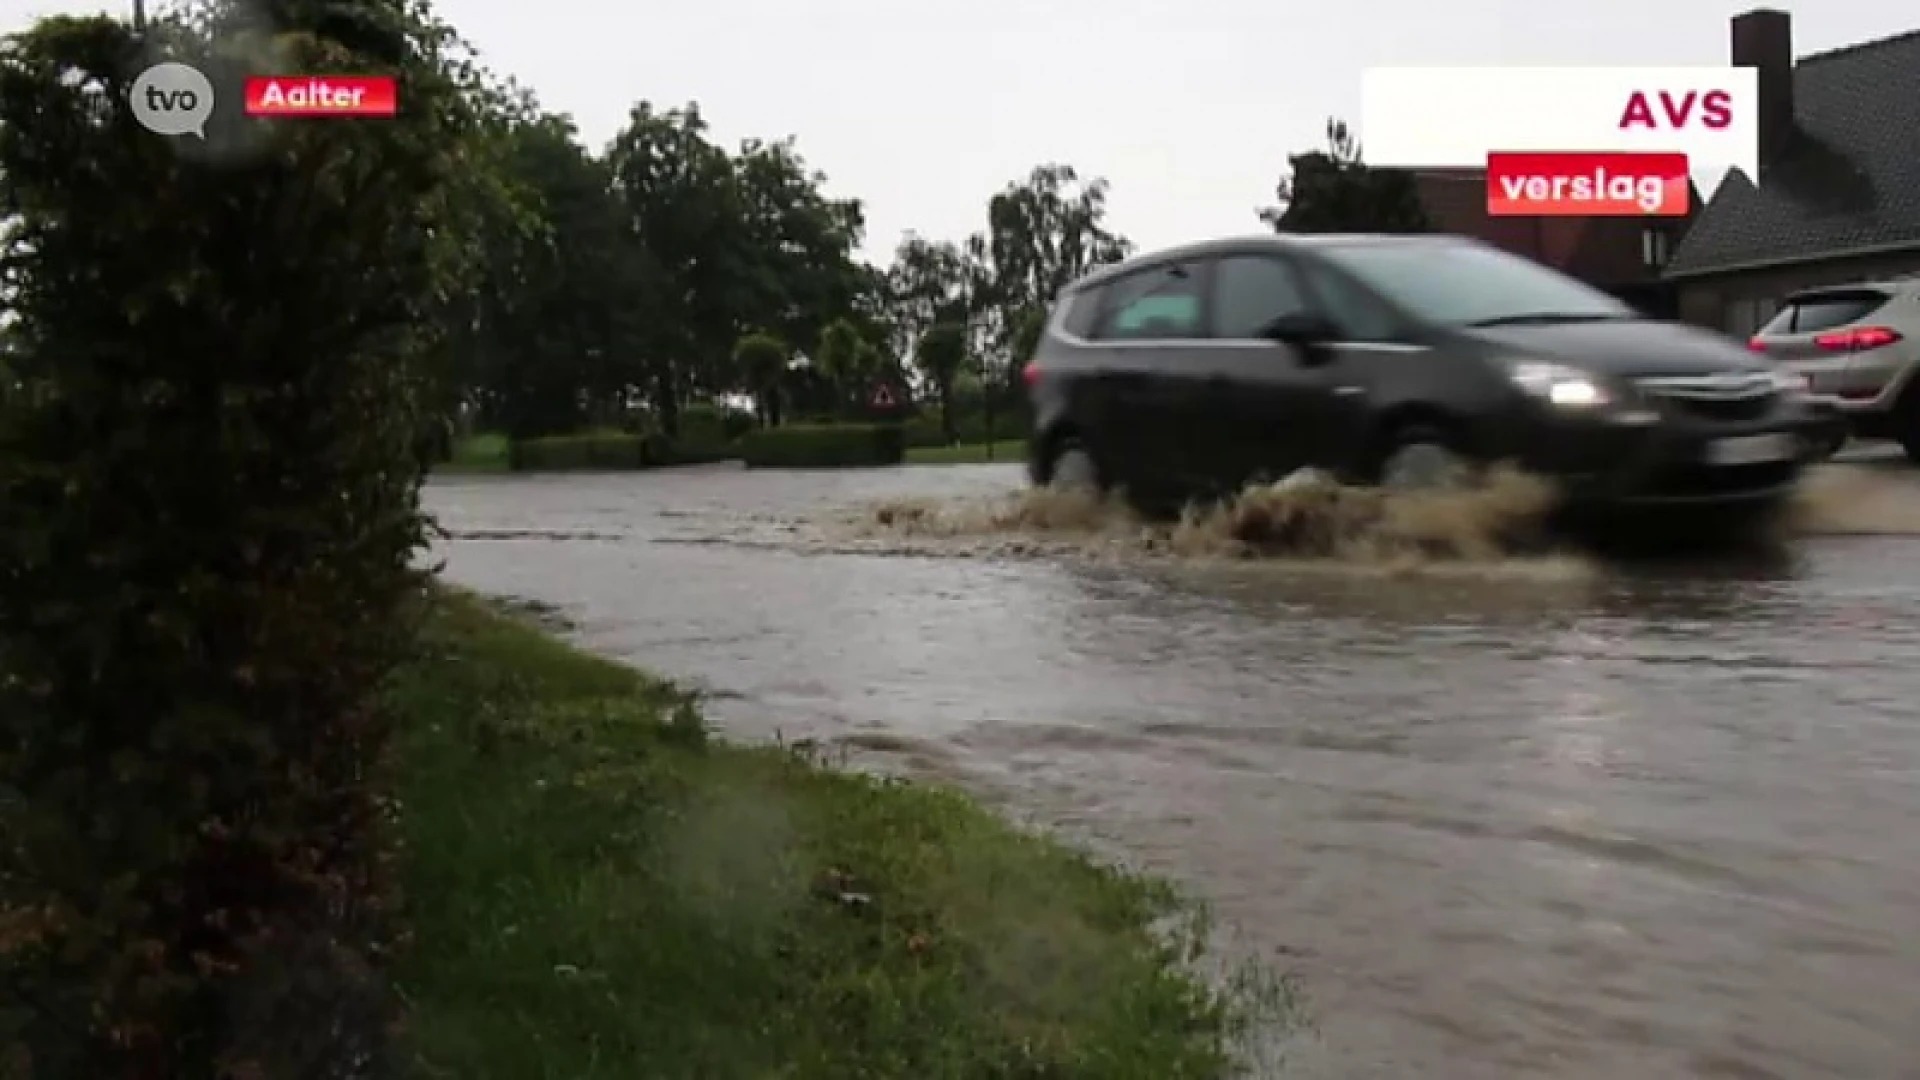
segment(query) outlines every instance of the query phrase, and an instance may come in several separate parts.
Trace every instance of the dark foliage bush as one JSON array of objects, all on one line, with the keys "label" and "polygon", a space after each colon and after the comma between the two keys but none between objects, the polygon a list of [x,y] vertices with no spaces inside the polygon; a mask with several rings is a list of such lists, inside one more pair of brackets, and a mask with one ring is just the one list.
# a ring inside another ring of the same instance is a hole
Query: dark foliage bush
[{"label": "dark foliage bush", "polygon": [[740,442],[740,455],[750,468],[802,468],[869,467],[899,464],[904,458],[905,447],[902,429],[898,425],[825,424],[821,425],[790,425],[754,431]]},{"label": "dark foliage bush", "polygon": [[[215,81],[217,106],[204,140],[160,138],[137,127],[124,104],[142,47],[115,20],[47,19],[0,52],[0,216],[12,313],[9,366],[35,393],[9,396],[0,412],[0,1076],[51,1080],[364,1077],[380,1069],[394,1010],[383,969],[398,938],[387,824],[395,810],[379,787],[388,725],[376,692],[407,651],[425,524],[417,503],[422,461],[434,450],[419,378],[436,298],[457,289],[448,247],[461,115],[437,60],[440,38],[394,4],[281,6],[283,33],[325,19],[261,48],[220,2],[198,9],[199,29],[161,22],[152,32]],[[282,70],[397,72],[407,88],[400,117],[383,123],[259,123],[239,115],[244,58],[274,54]]]},{"label": "dark foliage bush", "polygon": [[594,432],[519,440],[509,446],[509,466],[516,471],[572,471],[645,469],[671,465],[703,464],[739,458],[737,443],[695,440],[684,437],[675,441],[655,431],[640,435],[613,431]]},{"label": "dark foliage bush", "polygon": [[700,403],[687,406],[682,410],[679,419],[679,441],[692,446],[724,445],[732,442],[756,427],[753,414],[744,411],[713,404]]},{"label": "dark foliage bush", "polygon": [[513,441],[510,448],[511,468],[522,471],[612,470],[642,469],[671,463],[671,447],[665,438],[656,434],[642,435],[603,431]]}]

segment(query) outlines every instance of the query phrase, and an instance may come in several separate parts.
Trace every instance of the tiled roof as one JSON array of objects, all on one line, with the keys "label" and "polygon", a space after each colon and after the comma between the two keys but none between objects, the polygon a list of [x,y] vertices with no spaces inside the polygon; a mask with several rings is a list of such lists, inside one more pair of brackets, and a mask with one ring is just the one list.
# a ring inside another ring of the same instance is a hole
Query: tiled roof
[{"label": "tiled roof", "polygon": [[1793,88],[1797,132],[1774,164],[1764,167],[1760,187],[1737,171],[1730,174],[1692,226],[1666,271],[1669,279],[1920,244],[1920,30],[1805,58],[1795,66]]}]

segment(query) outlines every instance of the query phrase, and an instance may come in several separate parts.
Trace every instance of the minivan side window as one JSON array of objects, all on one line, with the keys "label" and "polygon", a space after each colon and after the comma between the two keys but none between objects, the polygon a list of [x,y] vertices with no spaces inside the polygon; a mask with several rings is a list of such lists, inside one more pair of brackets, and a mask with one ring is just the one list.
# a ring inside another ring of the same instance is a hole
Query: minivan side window
[{"label": "minivan side window", "polygon": [[1223,339],[1256,339],[1262,337],[1262,331],[1278,317],[1306,312],[1309,303],[1296,270],[1291,264],[1276,257],[1263,255],[1241,255],[1221,258],[1214,268],[1214,336]]},{"label": "minivan side window", "polygon": [[1392,313],[1375,297],[1340,273],[1308,261],[1301,268],[1319,304],[1339,330],[1344,341],[1359,343],[1392,343],[1400,337],[1400,328]]},{"label": "minivan side window", "polygon": [[1157,267],[1111,282],[1104,287],[1106,298],[1103,315],[1093,336],[1098,340],[1158,340],[1202,337],[1202,299],[1200,278],[1193,268],[1183,265]]}]

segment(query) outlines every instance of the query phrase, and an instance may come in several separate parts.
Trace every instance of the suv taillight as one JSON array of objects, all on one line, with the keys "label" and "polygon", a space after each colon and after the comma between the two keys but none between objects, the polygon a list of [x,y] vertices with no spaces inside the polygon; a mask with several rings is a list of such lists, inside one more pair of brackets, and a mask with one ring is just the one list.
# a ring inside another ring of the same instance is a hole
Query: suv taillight
[{"label": "suv taillight", "polygon": [[1031,387],[1039,380],[1040,370],[1037,364],[1029,363],[1022,368],[1022,377],[1025,385]]},{"label": "suv taillight", "polygon": [[1864,351],[1883,347],[1901,341],[1902,337],[1898,332],[1886,327],[1868,327],[1821,335],[1815,338],[1815,345],[1826,351],[1844,352]]}]

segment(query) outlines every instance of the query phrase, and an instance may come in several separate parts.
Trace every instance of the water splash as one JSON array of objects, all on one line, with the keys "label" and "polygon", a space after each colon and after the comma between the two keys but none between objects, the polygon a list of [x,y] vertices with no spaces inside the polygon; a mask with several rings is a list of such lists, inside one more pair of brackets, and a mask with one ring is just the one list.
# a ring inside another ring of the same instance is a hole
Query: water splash
[{"label": "water splash", "polygon": [[994,556],[1061,553],[1231,562],[1300,568],[1331,567],[1410,571],[1551,569],[1559,575],[1579,567],[1582,561],[1552,550],[1544,525],[1555,500],[1548,482],[1504,468],[1490,474],[1485,484],[1463,492],[1399,493],[1340,484],[1324,474],[1305,470],[1277,483],[1251,486],[1231,501],[1192,509],[1174,523],[1144,520],[1119,501],[1034,488],[993,500],[894,500],[872,506],[840,524],[839,536],[865,550],[896,553]]},{"label": "water splash", "polygon": [[1812,471],[1796,495],[1783,524],[1789,536],[1920,536],[1920,470],[1901,463],[1890,465],[1833,465]]}]

